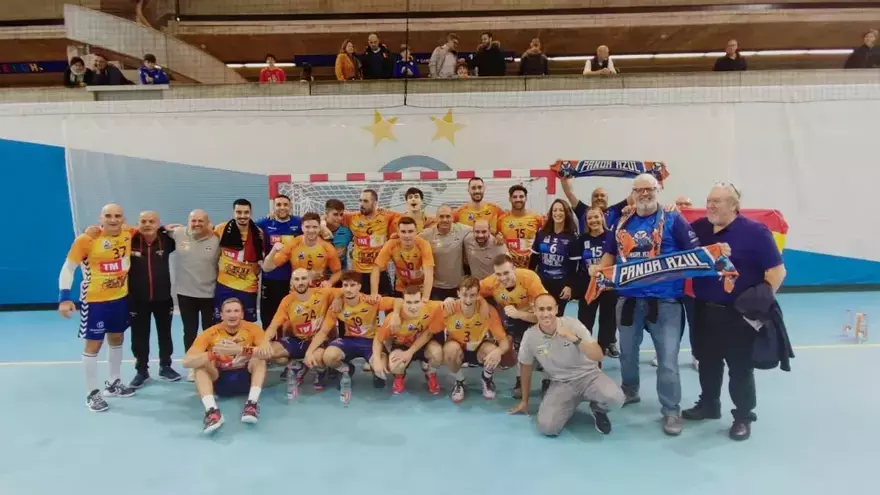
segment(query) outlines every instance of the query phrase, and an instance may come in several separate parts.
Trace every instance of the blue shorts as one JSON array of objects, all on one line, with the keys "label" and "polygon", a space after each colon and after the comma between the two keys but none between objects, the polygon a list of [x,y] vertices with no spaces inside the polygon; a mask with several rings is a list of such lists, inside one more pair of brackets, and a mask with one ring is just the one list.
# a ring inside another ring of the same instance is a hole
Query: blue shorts
[{"label": "blue shorts", "polygon": [[91,303],[83,301],[80,313],[81,318],[78,336],[82,339],[91,340],[103,340],[105,333],[123,333],[129,326],[128,298],[124,297],[117,300]]},{"label": "blue shorts", "polygon": [[305,358],[305,355],[310,345],[309,341],[301,340],[295,337],[285,337],[280,340],[280,343],[289,355],[290,359],[297,360],[301,360]]},{"label": "blue shorts", "polygon": [[244,395],[250,392],[251,384],[251,375],[247,368],[241,369],[219,371],[218,379],[214,383],[214,394],[218,396],[225,397],[240,395]]},{"label": "blue shorts", "polygon": [[343,338],[338,338],[332,341],[329,346],[339,348],[344,354],[344,361],[348,362],[359,357],[365,359],[368,363],[372,357],[373,347],[373,339],[358,337],[345,337]]},{"label": "blue shorts", "polygon": [[214,299],[214,309],[213,313],[215,323],[221,322],[220,312],[223,301],[233,297],[241,300],[244,306],[244,319],[251,322],[257,322],[257,293],[252,293],[236,290],[217,283],[215,290]]}]

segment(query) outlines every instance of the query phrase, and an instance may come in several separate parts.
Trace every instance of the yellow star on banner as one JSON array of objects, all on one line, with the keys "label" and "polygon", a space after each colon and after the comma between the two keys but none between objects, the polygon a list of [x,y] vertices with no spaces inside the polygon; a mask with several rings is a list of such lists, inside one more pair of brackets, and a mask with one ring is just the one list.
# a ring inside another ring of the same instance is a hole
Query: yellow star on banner
[{"label": "yellow star on banner", "polygon": [[369,126],[364,126],[361,128],[369,132],[373,135],[374,148],[385,138],[396,142],[396,138],[393,134],[393,126],[398,121],[397,117],[386,119],[376,110],[374,109],[373,124]]},{"label": "yellow star on banner", "polygon": [[432,141],[442,138],[446,138],[454,147],[455,143],[455,133],[466,126],[462,124],[454,123],[452,111],[450,108],[443,118],[430,117],[435,124],[436,128],[435,136],[434,134]]}]

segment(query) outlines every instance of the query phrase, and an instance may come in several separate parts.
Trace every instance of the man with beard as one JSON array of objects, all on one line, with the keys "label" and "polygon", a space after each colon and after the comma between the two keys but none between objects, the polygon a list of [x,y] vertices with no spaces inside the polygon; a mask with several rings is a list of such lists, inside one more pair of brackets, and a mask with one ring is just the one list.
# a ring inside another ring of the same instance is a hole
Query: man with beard
[{"label": "man with beard", "polygon": [[[392,212],[377,209],[378,195],[374,189],[365,189],[360,194],[360,212],[345,212],[341,223],[351,229],[354,239],[354,243],[352,251],[353,265],[353,271],[361,274],[361,287],[370,287],[372,270],[380,251],[394,231],[393,221],[396,215]],[[380,294],[390,296],[393,290],[387,272],[381,272],[378,289]]]},{"label": "man with beard", "polygon": [[621,215],[624,208],[631,202],[629,197],[609,207],[608,202],[607,191],[601,187],[594,189],[591,196],[591,204],[587,205],[580,201],[574,193],[572,185],[573,178],[569,177],[560,179],[561,185],[564,193],[570,204],[573,205],[573,211],[578,220],[580,233],[586,231],[586,213],[589,208],[600,208],[605,214],[606,225],[610,228],[615,224]]},{"label": "man with beard", "polygon": [[276,243],[265,259],[263,265],[264,272],[271,273],[285,266],[290,270],[301,268],[308,270],[312,286],[317,287],[332,287],[341,278],[341,264],[338,257],[336,248],[328,242],[320,238],[320,217],[317,213],[309,212],[302,217],[302,227],[304,234],[285,244]]},{"label": "man with beard", "polygon": [[[683,294],[683,280],[669,280],[642,287],[618,289],[617,318],[620,340],[620,356],[622,387],[626,396],[625,405],[640,402],[639,350],[645,329],[650,333],[658,356],[657,389],[663,416],[663,431],[669,435],[679,435],[683,428],[680,405],[681,387],[678,364],[681,336],[683,309],[681,301]],[[643,174],[634,179],[632,193],[636,201],[634,210],[622,216],[614,228],[614,235],[605,242],[603,258],[589,269],[591,277],[601,268],[631,260],[654,258],[662,254],[692,249],[700,244],[690,226],[677,211],[665,212],[657,200],[659,184],[653,175]]]},{"label": "man with beard", "polygon": [[[437,221],[435,225],[427,228],[419,235],[430,244],[434,257],[435,266],[434,273],[434,281],[431,293],[431,299],[440,301],[456,297],[458,286],[464,276],[463,245],[469,230],[466,226],[453,222],[453,211],[451,207],[445,204],[438,207],[436,217]],[[487,234],[488,236],[488,224],[486,224]]]},{"label": "man with beard", "polygon": [[506,245],[517,268],[528,268],[529,264],[532,246],[537,233],[542,227],[544,223],[543,215],[526,210],[526,204],[528,193],[527,189],[521,185],[514,185],[509,188],[509,197],[511,209],[500,216],[497,226],[497,230]]},{"label": "man with beard", "polygon": [[468,226],[473,226],[474,222],[479,219],[484,219],[488,221],[491,230],[493,234],[497,231],[498,219],[503,214],[503,210],[496,204],[483,201],[485,187],[483,179],[477,177],[469,179],[468,186],[468,191],[471,201],[457,208],[453,214],[454,221]]},{"label": "man with beard", "polygon": [[493,263],[500,255],[508,254],[508,249],[505,244],[497,241],[496,237],[491,235],[488,222],[489,221],[481,219],[474,223],[472,231],[465,235],[464,242],[465,263],[469,266],[471,275],[481,280],[493,274],[494,272]]},{"label": "man with beard", "polygon": [[[273,214],[269,217],[257,221],[257,225],[264,233],[264,251],[269,252],[275,244],[288,244],[297,236],[302,234],[301,221],[300,217],[291,215],[291,199],[285,195],[278,195],[273,200]],[[291,275],[291,266],[286,264],[282,264],[272,271],[264,270],[261,281],[260,320],[265,330],[272,320],[282,299],[289,293],[289,283]]]},{"label": "man with beard", "polygon": [[219,245],[220,249],[219,272],[214,297],[214,320],[219,323],[222,303],[228,299],[235,298],[240,301],[244,309],[244,319],[250,322],[257,322],[257,294],[259,287],[260,263],[264,256],[264,235],[262,231],[251,218],[252,212],[251,203],[245,199],[237,199],[233,205],[234,220],[221,223],[215,229],[215,233],[220,239]]}]

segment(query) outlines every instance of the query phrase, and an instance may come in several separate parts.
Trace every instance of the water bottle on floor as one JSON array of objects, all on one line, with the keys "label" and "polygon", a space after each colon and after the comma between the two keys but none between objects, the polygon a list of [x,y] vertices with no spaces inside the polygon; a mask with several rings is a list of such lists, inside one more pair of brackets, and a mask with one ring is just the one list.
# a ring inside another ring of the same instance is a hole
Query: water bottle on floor
[{"label": "water bottle on floor", "polygon": [[301,375],[304,368],[301,362],[294,361],[287,365],[286,388],[288,402],[293,402],[298,398],[299,386],[301,379]]},{"label": "water bottle on floor", "polygon": [[350,402],[351,398],[351,382],[350,371],[347,367],[342,373],[340,381],[340,399],[342,403],[346,405]]}]

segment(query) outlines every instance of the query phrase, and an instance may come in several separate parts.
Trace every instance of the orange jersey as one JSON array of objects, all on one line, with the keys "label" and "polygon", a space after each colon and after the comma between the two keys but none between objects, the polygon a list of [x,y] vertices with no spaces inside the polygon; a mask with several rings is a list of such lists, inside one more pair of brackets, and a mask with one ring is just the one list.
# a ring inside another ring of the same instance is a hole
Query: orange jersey
[{"label": "orange jersey", "polygon": [[[258,263],[245,261],[245,249],[237,250],[220,247],[219,268],[217,282],[229,288],[250,293],[256,293],[258,289],[259,276],[261,269]],[[223,222],[215,227],[215,235],[222,237],[227,222]],[[242,243],[248,243],[248,231],[241,232]]]},{"label": "orange jersey", "polygon": [[81,298],[83,302],[102,302],[118,300],[128,295],[127,275],[130,268],[130,256],[133,233],[130,227],[123,226],[121,232],[115,236],[102,233],[94,238],[84,234],[77,237],[68,252],[67,260],[72,263],[80,264],[83,276],[81,287]]},{"label": "orange jersey", "polygon": [[396,331],[392,330],[387,324],[383,324],[379,329],[375,337],[384,342],[390,341],[395,344],[410,348],[421,333],[428,331],[435,334],[443,331],[445,326],[444,315],[441,302],[436,301],[432,301],[423,304],[421,309],[415,317],[409,317],[403,309],[399,313],[401,320],[400,328]]},{"label": "orange jersey", "polygon": [[496,342],[502,342],[506,335],[496,308],[489,307],[489,318],[485,320],[477,309],[471,317],[467,317],[462,313],[460,301],[457,301],[453,312],[444,318],[446,338],[464,345],[467,351],[476,351],[479,346],[491,336]]},{"label": "orange jersey", "polygon": [[320,328],[315,326],[316,320],[323,318],[334,298],[341,293],[341,289],[331,289],[313,289],[309,298],[304,301],[299,300],[294,292],[283,298],[274,317],[271,322],[282,328],[289,324],[291,334],[297,339],[309,341]]},{"label": "orange jersey", "polygon": [[[242,320],[239,324],[239,330],[233,335],[229,334],[224,323],[220,323],[212,326],[200,333],[190,348],[190,352],[211,352],[215,345],[222,343],[235,343],[245,347],[256,347],[262,344],[264,336],[264,332],[258,324]],[[246,355],[232,356],[221,356],[217,355],[215,363],[218,370],[232,370],[246,368],[249,359]]]},{"label": "orange jersey", "polygon": [[544,222],[543,216],[532,212],[527,212],[522,216],[518,216],[506,211],[498,220],[497,229],[503,236],[508,250],[514,261],[515,266],[519,268],[528,268],[532,245],[537,234]]},{"label": "orange jersey", "polygon": [[394,218],[392,222],[394,227],[394,231],[398,231],[397,227],[401,218],[409,216],[415,220],[416,224],[416,233],[419,234],[427,227],[433,226],[436,222],[434,218],[424,214],[420,216],[412,216],[408,213],[393,212]]},{"label": "orange jersey", "polygon": [[336,249],[333,245],[322,239],[317,239],[316,244],[310,247],[306,245],[304,235],[296,236],[290,243],[285,243],[282,251],[278,252],[272,257],[276,267],[289,262],[293,271],[299,268],[307,269],[310,273],[312,286],[316,286],[326,279],[328,270],[334,273],[341,271],[341,263]]},{"label": "orange jersey", "polygon": [[395,215],[392,211],[377,211],[372,218],[367,218],[362,213],[345,212],[342,223],[352,231],[353,239],[352,259],[354,271],[361,273],[370,273],[380,250],[394,231],[393,219]]},{"label": "orange jersey", "polygon": [[496,232],[498,219],[503,214],[503,210],[496,204],[488,202],[482,202],[480,208],[473,208],[469,202],[456,209],[453,213],[453,221],[459,223],[473,227],[474,223],[478,220],[483,219],[488,221],[490,230],[494,233]]},{"label": "orange jersey", "polygon": [[408,285],[421,285],[424,281],[424,267],[434,267],[434,259],[431,246],[426,240],[416,237],[412,248],[405,249],[400,239],[391,239],[380,251],[375,263],[381,270],[385,270],[390,260],[395,266],[396,290],[401,291]]},{"label": "orange jersey", "polygon": [[327,312],[324,324],[324,328],[328,328],[329,322],[338,320],[343,322],[345,327],[344,337],[374,338],[378,324],[378,311],[388,312],[393,310],[395,299],[388,297],[382,297],[377,305],[370,304],[362,298],[356,305],[352,306],[344,305],[340,313],[334,313],[332,310]]},{"label": "orange jersey", "polygon": [[496,275],[492,274],[481,281],[480,286],[480,294],[485,297],[492,296],[501,307],[512,305],[519,310],[524,310],[530,307],[530,306],[539,295],[547,293],[536,273],[527,269],[515,268],[516,284],[513,289],[509,290],[505,287],[497,280]]}]

